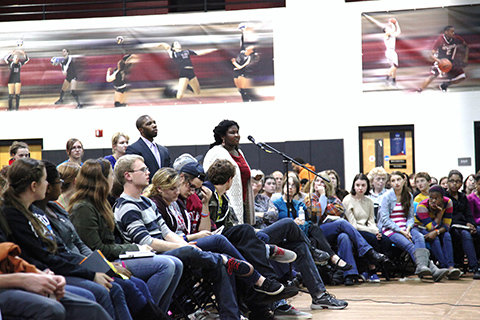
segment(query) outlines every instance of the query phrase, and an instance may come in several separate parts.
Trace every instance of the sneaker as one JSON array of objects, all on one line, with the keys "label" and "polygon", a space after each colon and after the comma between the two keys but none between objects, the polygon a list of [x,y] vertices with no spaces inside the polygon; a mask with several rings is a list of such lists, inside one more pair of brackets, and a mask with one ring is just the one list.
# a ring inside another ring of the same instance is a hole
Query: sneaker
[{"label": "sneaker", "polygon": [[440,86],[439,84],[439,89],[443,92],[447,92],[448,85],[444,82],[444,84],[443,82]]},{"label": "sneaker", "polygon": [[376,273],[372,273],[374,274],[369,275],[367,279],[368,282],[373,283],[380,283],[380,279]]},{"label": "sneaker", "polygon": [[284,290],[285,287],[275,279],[270,279],[266,278],[263,283],[262,286],[258,286],[254,285],[253,288],[255,291],[269,295],[276,295],[280,293]]},{"label": "sneaker", "polygon": [[473,275],[473,279],[477,280],[480,279],[480,268],[476,268],[476,270]]},{"label": "sneaker", "polygon": [[63,104],[64,100],[63,102],[63,99],[61,99],[57,100],[54,104],[56,105]]},{"label": "sneaker", "polygon": [[254,270],[253,266],[249,263],[245,261],[236,259],[232,257],[230,258],[229,258],[225,265],[227,269],[228,274],[234,274],[241,277],[246,277],[250,276],[253,272]]},{"label": "sneaker", "polygon": [[348,305],[349,304],[345,301],[336,299],[335,296],[330,294],[326,291],[318,297],[312,300],[311,309],[343,309],[347,307]]},{"label": "sneaker", "polygon": [[312,248],[311,251],[312,256],[315,263],[316,264],[322,266],[326,265],[328,262],[330,258],[330,255],[326,252],[316,248]]},{"label": "sneaker", "polygon": [[300,311],[294,307],[290,305],[288,305],[289,309],[285,310],[279,308],[275,309],[274,314],[274,319],[312,319],[312,314],[305,312]]},{"label": "sneaker", "polygon": [[463,274],[463,273],[460,269],[456,268],[452,268],[451,270],[450,268],[447,277],[450,280],[458,280]]},{"label": "sneaker", "polygon": [[290,263],[296,260],[297,256],[295,252],[293,251],[281,248],[275,245],[271,245],[270,247],[271,251],[270,250],[271,253],[269,258],[275,261],[282,263]]},{"label": "sneaker", "polygon": [[76,109],[80,109],[84,107],[83,106],[82,104],[78,104],[76,107]]}]

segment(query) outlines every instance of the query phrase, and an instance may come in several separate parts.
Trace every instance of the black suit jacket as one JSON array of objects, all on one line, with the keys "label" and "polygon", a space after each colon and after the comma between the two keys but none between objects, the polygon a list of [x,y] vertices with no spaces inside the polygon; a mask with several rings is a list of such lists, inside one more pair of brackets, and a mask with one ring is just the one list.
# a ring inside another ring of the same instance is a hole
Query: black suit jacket
[{"label": "black suit jacket", "polygon": [[154,155],[144,141],[140,138],[136,142],[128,146],[126,150],[126,154],[135,154],[139,155],[143,157],[146,165],[149,169],[150,173],[150,182],[154,174],[162,167],[171,167],[171,161],[169,152],[167,148],[156,143],[155,143],[159,151],[161,159],[161,167],[159,167],[158,163]]}]

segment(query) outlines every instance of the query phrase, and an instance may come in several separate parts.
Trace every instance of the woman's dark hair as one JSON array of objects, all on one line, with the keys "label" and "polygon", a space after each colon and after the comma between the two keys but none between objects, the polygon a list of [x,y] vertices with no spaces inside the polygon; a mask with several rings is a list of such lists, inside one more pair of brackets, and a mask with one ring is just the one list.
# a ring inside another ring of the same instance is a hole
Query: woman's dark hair
[{"label": "woman's dark hair", "polygon": [[15,161],[8,170],[8,176],[9,188],[4,192],[5,205],[14,208],[23,214],[28,220],[38,237],[50,253],[55,253],[57,249],[55,240],[50,237],[45,226],[39,219],[35,217],[32,211],[24,205],[20,198],[21,194],[27,191],[29,186],[34,182],[40,182],[40,181],[44,174],[44,165],[41,161],[29,158],[22,158]]},{"label": "woman's dark hair", "polygon": [[470,176],[474,178],[474,180],[476,175],[474,174],[469,174],[465,179],[463,183],[463,189],[461,189],[465,192],[467,188],[467,182],[470,177]]},{"label": "woman's dark hair", "polygon": [[453,169],[455,170],[451,170],[448,175],[448,179],[450,179],[452,175],[458,175],[463,182],[463,176],[461,172],[457,170]]},{"label": "woman's dark hair", "polygon": [[394,171],[390,173],[390,178],[394,175],[401,176],[403,180],[404,178],[404,183],[401,194],[401,199],[400,204],[401,202],[404,211],[404,215],[407,216],[409,212],[411,204],[411,200],[412,196],[410,192],[410,190],[407,183],[409,179],[408,175],[400,171]]},{"label": "woman's dark hair", "polygon": [[239,129],[239,124],[232,120],[222,120],[213,130],[215,142],[211,144],[210,145],[210,149],[211,148],[217,145],[221,145],[225,136],[227,132],[230,127],[235,126]]},{"label": "woman's dark hair", "polygon": [[356,192],[354,187],[357,180],[362,180],[366,181],[367,187],[366,192],[365,190],[365,195],[367,195],[370,193],[371,185],[370,187],[370,182],[368,178],[365,174],[361,173],[359,173],[354,177],[351,190],[350,192],[352,195],[356,195]]},{"label": "woman's dark hair", "polygon": [[57,179],[60,179],[60,175],[54,163],[48,160],[42,160],[41,162],[43,163],[47,173],[47,178],[46,178],[49,184],[51,184],[55,183]]}]

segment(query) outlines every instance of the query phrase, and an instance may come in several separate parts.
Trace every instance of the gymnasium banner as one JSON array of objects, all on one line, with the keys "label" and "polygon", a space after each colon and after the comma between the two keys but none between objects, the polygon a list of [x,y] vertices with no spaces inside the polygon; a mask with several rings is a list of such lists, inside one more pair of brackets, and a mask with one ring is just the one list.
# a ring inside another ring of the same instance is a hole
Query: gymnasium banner
[{"label": "gymnasium banner", "polygon": [[2,57],[0,72],[0,110],[28,110],[44,108],[91,108],[185,104],[243,102],[273,100],[274,73],[273,56],[273,36],[272,21],[254,21],[244,20],[192,22],[190,14],[175,15],[175,24],[162,21],[172,21],[174,17],[153,16],[25,22],[0,24],[0,50]]},{"label": "gymnasium banner", "polygon": [[362,13],[362,51],[363,73],[363,92],[388,90],[420,93],[425,91],[442,92],[473,90],[478,90],[480,83],[479,53],[480,35],[480,26],[478,17],[480,16],[480,5],[468,5],[426,9],[416,9],[400,11]]}]

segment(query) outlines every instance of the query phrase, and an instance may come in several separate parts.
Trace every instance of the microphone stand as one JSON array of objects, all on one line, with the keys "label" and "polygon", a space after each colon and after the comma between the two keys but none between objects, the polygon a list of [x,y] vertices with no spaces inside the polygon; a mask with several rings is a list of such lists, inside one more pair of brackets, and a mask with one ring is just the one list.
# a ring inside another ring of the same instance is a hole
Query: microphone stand
[{"label": "microphone stand", "polygon": [[299,166],[305,169],[311,173],[315,176],[320,178],[327,182],[331,181],[308,168],[303,164],[301,164],[286,154],[265,143],[260,142],[256,143],[253,137],[249,136],[249,140],[258,147],[268,153],[272,152],[277,154],[283,157],[283,162],[285,166],[285,173],[287,176],[287,191],[286,193],[287,199],[286,203],[288,212],[288,217],[293,217],[292,208],[293,210],[293,203],[290,198],[288,190],[288,176],[289,162],[294,163]]}]

